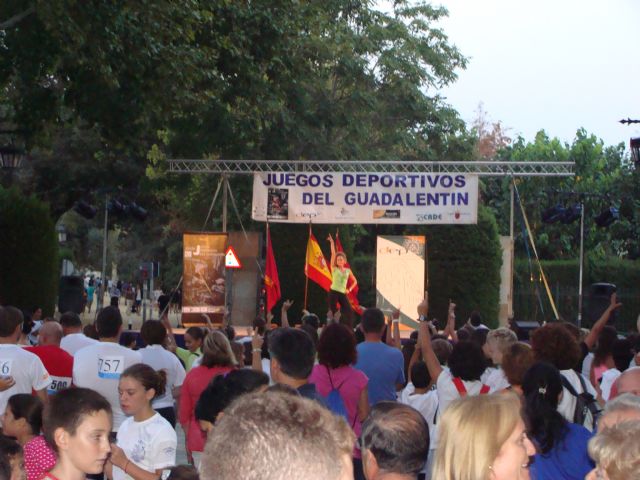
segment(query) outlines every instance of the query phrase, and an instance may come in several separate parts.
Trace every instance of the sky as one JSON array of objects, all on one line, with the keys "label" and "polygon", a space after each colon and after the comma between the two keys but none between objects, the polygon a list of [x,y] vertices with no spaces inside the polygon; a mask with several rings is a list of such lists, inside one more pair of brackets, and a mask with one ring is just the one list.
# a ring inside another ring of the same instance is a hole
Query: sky
[{"label": "sky", "polygon": [[458,72],[459,78],[456,83],[440,92],[468,124],[473,122],[480,102],[491,121],[501,121],[512,138],[520,134],[528,141],[533,140],[537,131],[544,129],[549,136],[572,142],[577,129],[582,127],[603,140],[605,145],[628,144],[630,137],[640,137],[640,124],[628,126],[617,122],[623,118],[640,119],[640,0],[435,0],[433,4],[446,6],[450,16],[438,23],[449,38],[469,60],[467,69]]}]

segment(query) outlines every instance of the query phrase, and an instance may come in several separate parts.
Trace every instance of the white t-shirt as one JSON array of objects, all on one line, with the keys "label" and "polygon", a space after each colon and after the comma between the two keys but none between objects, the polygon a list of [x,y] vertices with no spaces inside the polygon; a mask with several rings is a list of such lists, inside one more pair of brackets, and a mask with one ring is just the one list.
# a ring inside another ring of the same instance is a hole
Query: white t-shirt
[{"label": "white t-shirt", "polygon": [[582,368],[581,370],[582,374],[585,378],[589,378],[590,376],[590,371],[594,358],[594,354],[590,351],[585,357],[582,363]]},{"label": "white t-shirt", "polygon": [[67,335],[63,337],[60,344],[60,348],[66,351],[73,356],[79,350],[87,346],[94,345],[100,342],[96,340],[86,336],[82,333],[73,333]]},{"label": "white t-shirt", "polygon": [[611,393],[612,386],[621,374],[620,370],[613,368],[605,371],[602,376],[602,380],[600,386],[603,398],[605,402],[609,400]]},{"label": "white t-shirt", "polygon": [[507,388],[511,385],[510,384],[506,377],[504,372],[502,368],[491,369],[489,376],[482,382],[490,387],[490,393],[498,392]]},{"label": "white t-shirt", "polygon": [[[461,397],[453,381],[453,377],[451,373],[448,369],[443,369],[436,382],[437,386],[436,390],[438,397],[438,402],[437,425],[439,425],[440,419],[448,406],[454,401]],[[468,395],[473,396],[479,395],[483,385],[482,381],[478,380],[474,381],[461,380]],[[437,446],[438,434],[438,429],[436,429],[434,437],[429,448],[434,450]]]},{"label": "white t-shirt", "polygon": [[[133,417],[128,417],[121,425],[117,435],[117,445],[123,449],[128,459],[139,467],[150,472],[169,467],[174,466],[176,461],[177,436],[175,431],[167,420],[157,413],[146,421],[138,422],[134,421]],[[113,466],[113,480],[133,480],[122,469]]]},{"label": "white t-shirt", "polygon": [[[440,417],[449,405],[452,402],[461,397],[454,383],[452,374],[447,370],[443,370],[439,376],[437,382],[437,390],[439,402],[439,407],[438,416]],[[483,384],[480,380],[470,381],[463,380],[462,382],[469,396],[479,395]]]},{"label": "white t-shirt", "polygon": [[[568,422],[573,422],[576,403],[576,398],[567,389],[563,387],[563,394],[558,406],[558,411]],[[571,369],[566,370],[561,370],[560,372],[569,382],[573,387],[577,393],[582,393],[583,389],[577,373]],[[596,398],[597,394],[589,379],[583,377],[588,392]],[[591,419],[586,420],[584,425],[588,430],[593,430],[593,423],[590,413],[589,416]]]},{"label": "white t-shirt", "polygon": [[2,344],[0,347],[0,375],[13,377],[15,384],[10,388],[0,393],[0,414],[4,413],[9,398],[16,394],[24,393],[31,394],[33,390],[39,390],[46,389],[51,383],[51,379],[40,358],[36,355],[16,345]]},{"label": "white t-shirt", "polygon": [[431,390],[423,394],[414,394],[415,388],[413,384],[410,381],[402,391],[399,398],[399,402],[410,406],[419,411],[425,419],[429,427],[430,438],[435,438],[435,416],[438,410],[438,396],[436,390]]},{"label": "white t-shirt", "polygon": [[156,371],[163,370],[167,373],[167,381],[165,394],[157,398],[153,402],[153,409],[165,408],[174,406],[174,401],[172,391],[173,387],[179,387],[183,384],[186,374],[185,370],[177,356],[166,350],[160,345],[151,345],[137,351],[142,355],[142,361],[156,370]]},{"label": "white t-shirt", "polygon": [[120,406],[118,391],[119,378],[122,372],[130,366],[142,362],[142,357],[140,353],[111,342],[100,342],[96,344],[83,348],[74,354],[73,383],[78,387],[90,388],[103,395],[111,405],[113,413],[113,431],[117,431],[124,420],[125,416]]},{"label": "white t-shirt", "polygon": [[487,384],[488,381],[491,376],[498,368],[491,366],[485,369],[480,378],[480,380],[483,384]]}]

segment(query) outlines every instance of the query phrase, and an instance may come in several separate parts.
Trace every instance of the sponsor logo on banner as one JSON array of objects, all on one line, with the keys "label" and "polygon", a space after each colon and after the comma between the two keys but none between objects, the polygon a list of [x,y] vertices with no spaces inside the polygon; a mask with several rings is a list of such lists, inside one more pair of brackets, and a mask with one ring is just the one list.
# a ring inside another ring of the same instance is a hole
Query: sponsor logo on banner
[{"label": "sponsor logo on banner", "polygon": [[254,174],[252,218],[259,221],[306,223],[345,223],[464,224],[477,223],[478,185],[478,176],[467,174],[428,173],[413,174],[387,173],[286,173],[268,172]]},{"label": "sponsor logo on banner", "polygon": [[387,218],[398,219],[401,217],[400,210],[374,210],[373,213],[373,219]]}]

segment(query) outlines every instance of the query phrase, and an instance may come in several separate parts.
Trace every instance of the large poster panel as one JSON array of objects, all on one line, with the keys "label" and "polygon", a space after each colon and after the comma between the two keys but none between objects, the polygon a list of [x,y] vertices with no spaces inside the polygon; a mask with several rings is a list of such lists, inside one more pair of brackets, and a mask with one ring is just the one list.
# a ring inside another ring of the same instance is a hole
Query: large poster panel
[{"label": "large poster panel", "polygon": [[424,236],[378,236],[376,250],[376,306],[389,314],[396,309],[400,309],[401,314],[400,319],[401,324],[414,329],[417,325],[417,305],[424,299],[425,285],[426,259],[426,241]]},{"label": "large poster panel", "polygon": [[408,174],[392,173],[293,173],[254,173],[252,219],[259,221],[338,224],[349,223],[397,224],[477,224],[478,184],[478,175],[438,173]]},{"label": "large poster panel", "polygon": [[182,324],[186,326],[197,324],[206,324],[208,317],[211,322],[221,320],[225,310],[225,297],[226,293],[225,278],[225,249],[227,241],[227,233],[196,232],[183,234],[183,284],[182,307]]}]

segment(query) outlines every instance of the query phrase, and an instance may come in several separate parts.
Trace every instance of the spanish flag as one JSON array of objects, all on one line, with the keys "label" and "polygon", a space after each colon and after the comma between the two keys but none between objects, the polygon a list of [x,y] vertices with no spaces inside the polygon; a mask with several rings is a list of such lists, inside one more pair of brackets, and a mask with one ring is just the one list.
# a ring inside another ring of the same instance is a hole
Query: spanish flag
[{"label": "spanish flag", "polygon": [[[355,275],[351,269],[351,274],[347,282],[347,291],[346,295],[353,310],[361,316],[363,312],[363,308],[359,304],[358,300],[357,295],[359,291],[359,287]],[[339,233],[337,230],[336,234],[335,241],[336,252],[344,252],[343,247],[339,238]],[[350,265],[346,262],[345,267],[350,269]]]},{"label": "spanish flag", "polygon": [[279,278],[271,241],[269,227],[267,222],[267,241],[266,264],[264,281],[265,285],[266,301],[266,311],[269,313],[281,297],[281,292]]},{"label": "spanish flag", "polygon": [[331,273],[321,249],[315,237],[311,231],[311,226],[309,229],[309,238],[306,251],[305,270],[305,275],[311,280],[321,286],[324,290],[329,291],[332,283],[332,277]]}]

